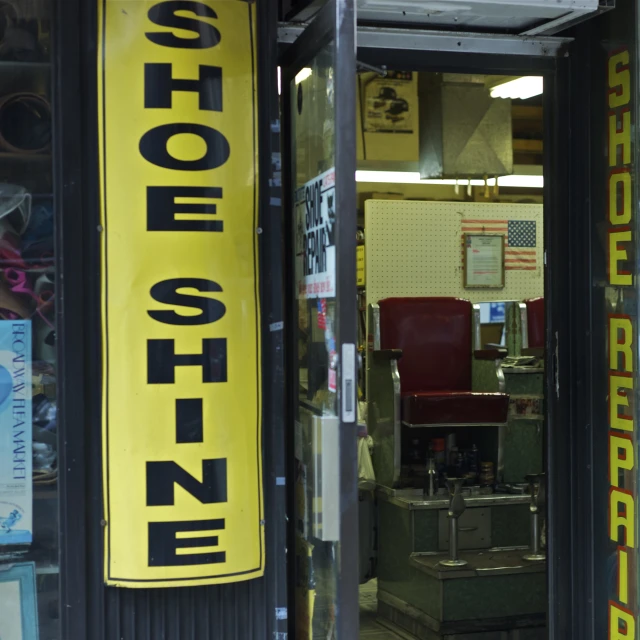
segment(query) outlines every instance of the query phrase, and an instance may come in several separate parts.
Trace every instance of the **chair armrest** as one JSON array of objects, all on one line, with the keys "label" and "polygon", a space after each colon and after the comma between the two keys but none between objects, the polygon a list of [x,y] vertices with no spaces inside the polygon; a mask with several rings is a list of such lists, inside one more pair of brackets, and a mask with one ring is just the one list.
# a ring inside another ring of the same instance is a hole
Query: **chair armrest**
[{"label": "chair armrest", "polygon": [[502,359],[506,357],[508,353],[506,348],[495,349],[491,349],[475,350],[474,355],[475,359],[480,360],[498,360]]},{"label": "chair armrest", "polygon": [[397,360],[401,358],[403,354],[401,349],[385,349],[383,350],[376,350],[372,352],[375,360],[379,362],[391,361],[392,360]]},{"label": "chair armrest", "polygon": [[401,387],[398,369],[398,360],[402,354],[402,350],[375,350],[369,352],[367,368],[367,404],[367,429],[375,444],[373,462],[377,483],[389,487],[395,487],[400,480],[401,459]]}]

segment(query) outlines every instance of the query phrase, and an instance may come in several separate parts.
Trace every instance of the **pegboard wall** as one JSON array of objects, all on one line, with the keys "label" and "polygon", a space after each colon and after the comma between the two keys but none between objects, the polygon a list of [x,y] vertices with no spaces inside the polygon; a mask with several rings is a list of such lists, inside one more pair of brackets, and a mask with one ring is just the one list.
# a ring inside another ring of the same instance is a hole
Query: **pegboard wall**
[{"label": "pegboard wall", "polygon": [[[526,299],[543,295],[544,286],[543,239],[543,205],[492,203],[407,201],[398,200],[368,200],[365,204],[366,269],[366,289],[367,305],[388,297],[436,296],[459,297],[476,302]],[[465,231],[476,233],[503,233],[507,236],[505,286],[501,289],[466,289],[463,285],[463,257],[462,236]]]}]

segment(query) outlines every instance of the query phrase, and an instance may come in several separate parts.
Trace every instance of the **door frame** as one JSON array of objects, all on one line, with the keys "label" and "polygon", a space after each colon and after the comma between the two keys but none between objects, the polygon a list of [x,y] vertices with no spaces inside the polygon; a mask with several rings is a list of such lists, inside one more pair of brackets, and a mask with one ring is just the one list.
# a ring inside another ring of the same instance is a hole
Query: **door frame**
[{"label": "door frame", "polygon": [[[336,280],[338,367],[338,385],[340,517],[337,568],[337,637],[341,639],[356,639],[359,633],[358,564],[357,419],[353,422],[344,422],[342,372],[344,352],[343,345],[357,345],[356,235],[357,224],[355,174],[356,169],[355,94],[356,47],[355,0],[327,0],[295,42],[285,49],[280,60],[282,71],[282,142],[283,192],[285,231],[285,320],[295,327],[296,307],[293,233],[294,229],[293,166],[290,150],[292,141],[288,123],[292,122],[291,111],[290,87],[298,71],[324,47],[332,42],[335,49],[335,162],[336,188]],[[287,411],[288,502],[290,514],[294,513],[295,489],[292,470],[294,456],[295,434],[294,430],[297,381],[293,329],[288,334],[286,383]],[[289,588],[290,634],[295,638],[295,588]],[[289,558],[296,556],[294,518],[290,518],[288,541]],[[289,561],[289,585],[296,585],[295,562]],[[349,175],[355,176],[351,183],[344,178]],[[353,306],[344,302],[353,299]]]},{"label": "door frame", "polygon": [[[511,53],[487,54],[483,37],[469,36],[468,45],[480,43],[483,47],[472,56],[451,51],[462,41],[459,37],[441,34],[440,42],[449,41],[445,51],[381,48],[378,43],[385,37],[381,34],[369,37],[372,46],[366,48],[359,39],[358,60],[370,65],[418,71],[500,75],[543,75],[545,84],[544,103],[544,187],[543,191],[544,223],[546,326],[545,400],[546,404],[545,455],[548,486],[547,498],[548,546],[548,615],[549,637],[558,640],[572,638],[573,620],[578,613],[573,600],[574,579],[572,558],[582,543],[572,512],[578,490],[579,461],[572,453],[577,441],[569,432],[569,425],[573,425],[573,400],[576,392],[571,364],[572,323],[577,323],[571,303],[571,252],[570,193],[571,140],[569,87],[570,73],[570,57],[566,56],[569,40],[558,41],[556,47],[532,47],[539,55],[526,55],[527,41],[519,39],[520,54],[514,54],[515,43],[508,42]],[[398,42],[397,33],[387,35],[389,41]]]},{"label": "door frame", "polygon": [[[454,34],[390,28],[358,27],[358,61],[378,67],[454,73],[479,73],[497,75],[543,75],[545,84],[544,105],[544,222],[546,329],[546,351],[545,390],[547,421],[545,432],[545,453],[548,483],[548,615],[549,637],[558,640],[586,637],[577,631],[583,627],[591,581],[589,567],[578,568],[592,555],[588,507],[580,506],[589,492],[591,472],[584,440],[588,435],[580,426],[583,420],[580,396],[581,354],[585,347],[581,314],[576,285],[581,279],[578,269],[588,249],[576,241],[575,224],[585,214],[579,179],[588,163],[579,133],[572,135],[572,122],[580,115],[580,106],[574,98],[579,64],[573,69],[570,54],[574,47],[570,38],[522,38],[515,36],[492,36],[480,34]],[[296,41],[301,28],[296,25],[280,24],[278,35],[281,45]]]}]

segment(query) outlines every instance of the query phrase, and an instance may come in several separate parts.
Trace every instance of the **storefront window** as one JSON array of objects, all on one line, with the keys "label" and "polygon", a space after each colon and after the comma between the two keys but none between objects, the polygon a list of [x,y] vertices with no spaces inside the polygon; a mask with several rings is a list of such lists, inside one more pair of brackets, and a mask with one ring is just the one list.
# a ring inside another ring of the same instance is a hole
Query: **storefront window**
[{"label": "storefront window", "polygon": [[52,164],[51,71],[51,26],[52,2],[45,0],[0,0],[0,639],[5,640],[58,640],[60,636],[59,618],[58,457],[56,379],[54,227]]},{"label": "storefront window", "polygon": [[291,85],[292,147],[295,194],[296,326],[298,396],[296,400],[295,443],[296,466],[295,471],[296,493],[295,511],[296,533],[296,637],[302,639],[330,636],[335,625],[338,569],[339,515],[338,469],[339,454],[337,403],[337,325],[334,227],[335,215],[334,61],[331,47],[326,47],[299,73]]},{"label": "storefront window", "polygon": [[594,500],[595,564],[595,637],[620,638],[638,638],[637,618],[639,601],[637,540],[638,522],[638,407],[637,403],[638,341],[638,268],[637,235],[639,231],[637,201],[637,100],[637,12],[633,3],[611,12],[598,26],[592,49],[594,77],[599,79],[600,87],[594,86],[598,107],[593,112],[593,191],[592,266],[594,382]]}]

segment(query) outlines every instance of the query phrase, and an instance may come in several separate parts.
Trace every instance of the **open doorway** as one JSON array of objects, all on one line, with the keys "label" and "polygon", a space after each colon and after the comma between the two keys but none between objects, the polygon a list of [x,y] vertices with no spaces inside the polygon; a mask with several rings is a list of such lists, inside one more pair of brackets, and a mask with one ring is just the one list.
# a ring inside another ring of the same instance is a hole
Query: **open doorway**
[{"label": "open doorway", "polygon": [[[348,74],[357,100],[345,99],[346,82],[334,48],[317,49],[323,40],[312,36],[315,20],[283,61],[284,159],[290,285],[289,386],[291,394],[289,455],[290,499],[294,625],[296,638],[357,638],[359,617],[363,634],[405,634],[416,638],[462,640],[536,640],[547,637],[547,610],[553,619],[560,599],[557,552],[549,566],[544,557],[548,545],[566,544],[561,525],[570,517],[566,495],[554,489],[566,474],[563,455],[567,433],[549,426],[566,422],[569,403],[556,392],[567,343],[558,344],[558,329],[565,331],[566,243],[566,167],[564,62],[555,58],[561,49],[474,58],[419,49],[399,51],[378,36],[358,49],[360,74]],[[361,366],[356,370],[352,349],[358,352]],[[358,616],[358,581],[363,614]]]},{"label": "open doorway", "polygon": [[362,354],[359,445],[360,525],[360,638],[370,639],[541,640],[547,637],[545,398],[545,269],[543,181],[543,77],[396,71],[358,74],[358,264],[359,348]]}]

